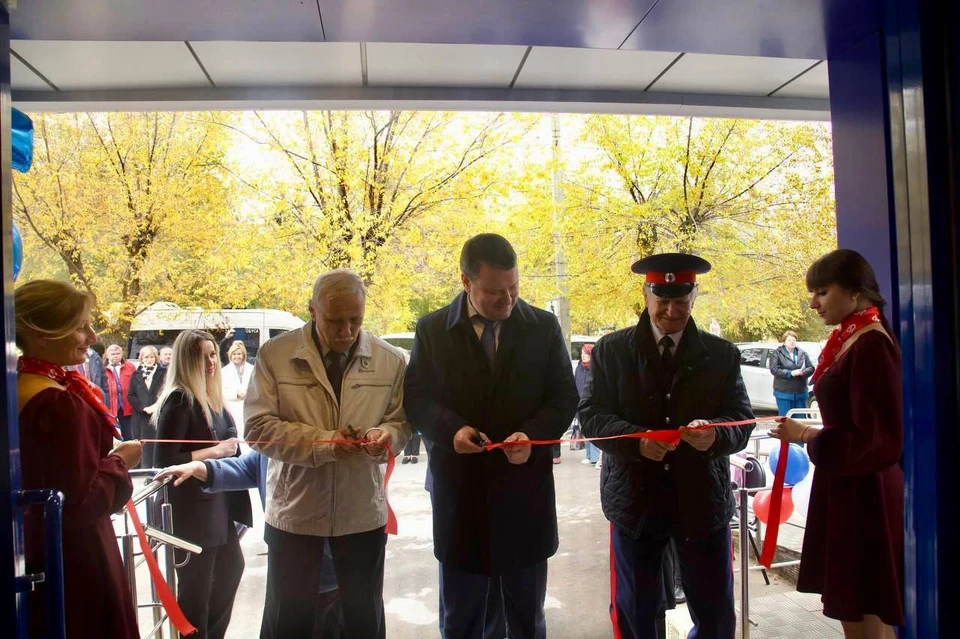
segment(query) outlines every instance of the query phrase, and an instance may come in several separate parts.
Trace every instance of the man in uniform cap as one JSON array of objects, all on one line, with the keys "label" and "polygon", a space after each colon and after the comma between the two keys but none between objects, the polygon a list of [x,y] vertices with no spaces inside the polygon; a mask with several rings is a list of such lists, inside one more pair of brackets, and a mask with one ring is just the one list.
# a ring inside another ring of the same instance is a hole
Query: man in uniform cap
[{"label": "man in uniform cap", "polygon": [[613,563],[611,611],[615,637],[623,639],[657,639],[656,618],[665,605],[661,557],[671,538],[676,544],[683,587],[695,627],[688,637],[699,639],[733,639],[735,631],[730,523],[735,509],[727,456],[745,448],[752,427],[695,428],[709,423],[752,419],[753,413],[740,373],[740,352],[734,344],[698,329],[691,315],[697,295],[697,275],[710,271],[710,264],[698,256],[674,253],[650,256],[633,264],[632,271],[646,276],[643,290],[646,306],[636,325],[600,338],[593,352],[592,373],[579,408],[580,423],[586,437],[603,437],[655,430],[680,429],[681,441],[676,446],[651,440],[617,439],[596,442],[604,452],[600,495],[605,516],[610,520]]}]

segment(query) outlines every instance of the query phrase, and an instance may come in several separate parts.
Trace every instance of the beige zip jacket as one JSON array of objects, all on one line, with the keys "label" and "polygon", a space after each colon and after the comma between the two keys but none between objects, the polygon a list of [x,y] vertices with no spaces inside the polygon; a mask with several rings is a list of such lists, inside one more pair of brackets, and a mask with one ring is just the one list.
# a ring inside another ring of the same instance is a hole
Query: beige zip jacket
[{"label": "beige zip jacket", "polygon": [[361,329],[355,353],[344,374],[339,405],[328,379],[322,360],[311,335],[312,322],[300,329],[273,338],[261,347],[245,399],[246,440],[282,440],[286,443],[252,445],[269,458],[265,518],[272,527],[291,533],[318,536],[339,536],[368,531],[385,525],[387,517],[383,486],[385,456],[378,459],[365,453],[337,460],[331,445],[290,443],[335,438],[335,430],[351,426],[363,435],[376,427],[388,433],[393,453],[400,453],[411,433],[403,408],[403,382],[405,363],[401,351]]}]

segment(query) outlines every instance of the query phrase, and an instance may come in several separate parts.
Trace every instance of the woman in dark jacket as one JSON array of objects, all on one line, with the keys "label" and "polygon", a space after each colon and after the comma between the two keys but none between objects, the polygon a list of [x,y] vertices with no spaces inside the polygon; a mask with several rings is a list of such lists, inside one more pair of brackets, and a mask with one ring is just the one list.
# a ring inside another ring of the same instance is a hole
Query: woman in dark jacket
[{"label": "woman in dark jacket", "polygon": [[[166,375],[166,369],[158,365],[158,350],[153,346],[145,346],[140,351],[139,358],[140,364],[135,375],[131,379],[127,399],[133,409],[131,422],[134,439],[157,439],[157,429],[151,418],[155,411],[155,405],[163,388]],[[154,468],[155,444],[146,442],[143,446],[143,454],[141,465],[146,468]]]},{"label": "woman in dark jacket", "polygon": [[774,378],[774,395],[776,399],[778,410],[778,415],[784,416],[792,409],[806,409],[809,396],[808,381],[815,369],[808,354],[797,346],[797,334],[792,331],[786,331],[781,338],[782,345],[771,354],[769,361],[769,369]]},{"label": "woman in dark jacket", "polygon": [[[252,525],[251,504],[247,492],[204,493],[198,480],[190,480],[170,489],[169,500],[173,507],[176,535],[202,547],[202,553],[192,556],[186,565],[177,568],[179,583],[178,601],[186,617],[198,630],[197,639],[223,639],[229,624],[233,604],[244,566],[235,523]],[[200,330],[188,330],[178,336],[168,374],[169,379],[160,398],[156,416],[159,438],[172,441],[157,445],[155,463],[163,467],[197,461],[235,456],[239,453],[236,426],[223,404],[221,370],[216,342],[210,334]],[[181,443],[185,440],[196,440],[196,443]]]}]

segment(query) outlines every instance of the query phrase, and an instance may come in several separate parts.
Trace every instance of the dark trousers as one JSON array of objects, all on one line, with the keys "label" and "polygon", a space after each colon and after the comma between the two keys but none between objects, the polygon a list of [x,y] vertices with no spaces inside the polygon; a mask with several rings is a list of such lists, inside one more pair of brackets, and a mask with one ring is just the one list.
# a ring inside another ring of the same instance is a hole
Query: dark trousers
[{"label": "dark trousers", "polygon": [[342,626],[342,613],[339,595],[339,590],[333,590],[319,593],[317,600],[313,639],[347,639],[341,634]]},{"label": "dark trousers", "polygon": [[[670,537],[644,535],[635,540],[615,526],[611,526],[612,594],[611,615],[615,628],[615,637],[622,639],[657,639],[656,617],[666,608],[663,568],[663,554]],[[735,639],[735,621],[730,531],[727,526],[705,538],[698,540],[674,539],[676,546],[682,582],[694,627],[687,639]]]},{"label": "dark trousers", "polygon": [[[501,584],[499,578],[490,577],[488,585],[483,622],[483,639],[505,639],[507,633]],[[445,607],[442,588],[439,599],[439,621],[441,638],[445,636],[444,631]]]},{"label": "dark trousers", "polygon": [[268,550],[267,594],[260,635],[261,639],[312,639],[317,612],[321,564],[325,544],[329,542],[338,584],[343,620],[343,636],[352,639],[385,639],[385,623],[382,597],[386,536],[383,528],[339,537],[319,537],[289,533],[275,528],[267,524],[264,537]]},{"label": "dark trousers", "polygon": [[[235,528],[231,522],[229,526],[227,543],[213,547],[204,547],[201,554],[191,556],[186,565],[177,569],[178,587],[178,602],[185,616],[197,629],[197,633],[190,636],[197,639],[221,639],[225,636],[230,619],[235,596],[244,568],[244,560]],[[184,560],[178,551],[177,562]]]},{"label": "dark trousers", "polygon": [[403,451],[404,456],[419,456],[421,445],[421,438],[420,433],[414,432],[408,441]]},{"label": "dark trousers", "polygon": [[117,417],[122,440],[126,441],[133,439],[133,436],[131,420],[131,416],[118,415]]},{"label": "dark trousers", "polygon": [[485,633],[488,620],[486,612],[494,583],[499,582],[508,639],[546,639],[546,627],[544,613],[547,579],[547,560],[536,565],[497,577],[492,577],[461,572],[448,566],[440,565],[440,589],[441,605],[444,614],[441,623],[442,639],[490,639]]}]

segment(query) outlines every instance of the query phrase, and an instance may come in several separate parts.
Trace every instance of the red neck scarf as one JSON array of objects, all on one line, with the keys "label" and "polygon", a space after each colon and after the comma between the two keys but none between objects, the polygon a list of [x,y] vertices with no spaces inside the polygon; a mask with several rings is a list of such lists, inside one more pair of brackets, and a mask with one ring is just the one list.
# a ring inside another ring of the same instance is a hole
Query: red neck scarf
[{"label": "red neck scarf", "polygon": [[821,354],[817,368],[811,380],[816,382],[835,361],[843,345],[851,336],[864,327],[874,323],[881,323],[881,316],[877,307],[871,306],[861,311],[850,314],[841,322],[840,326],[832,332]]},{"label": "red neck scarf", "polygon": [[113,433],[117,440],[121,438],[117,426],[118,422],[104,402],[101,390],[79,372],[74,370],[65,370],[60,366],[43,360],[27,357],[21,357],[18,362],[18,373],[33,374],[47,377],[65,386],[67,390],[82,399],[103,417],[105,424]]}]

